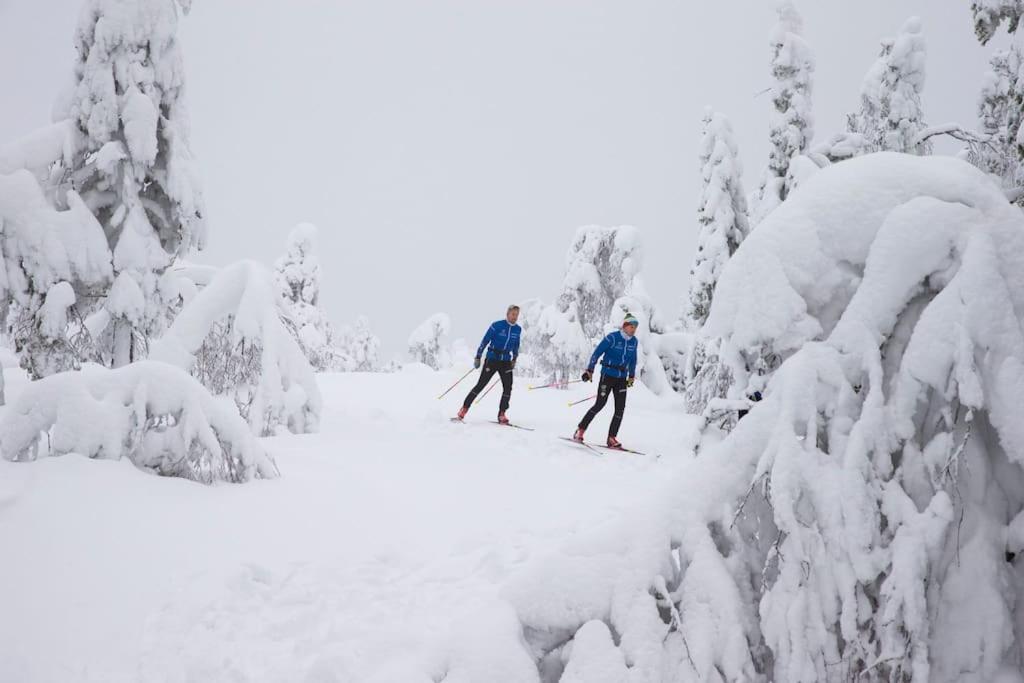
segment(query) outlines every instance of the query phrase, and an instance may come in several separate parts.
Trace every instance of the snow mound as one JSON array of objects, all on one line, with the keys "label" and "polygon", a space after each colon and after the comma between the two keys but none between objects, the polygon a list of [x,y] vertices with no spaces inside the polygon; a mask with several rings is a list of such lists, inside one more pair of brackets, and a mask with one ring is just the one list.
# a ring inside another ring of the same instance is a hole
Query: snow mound
[{"label": "snow mound", "polygon": [[166,476],[178,476],[207,483],[215,481],[243,482],[256,478],[277,476],[277,468],[230,403],[212,397],[197,381],[172,365],[144,360],[113,371],[92,364],[77,372],[63,372],[29,384],[0,418],[0,448],[9,460],[31,460],[41,456],[77,453],[93,458],[118,459],[125,456],[138,466]]}]

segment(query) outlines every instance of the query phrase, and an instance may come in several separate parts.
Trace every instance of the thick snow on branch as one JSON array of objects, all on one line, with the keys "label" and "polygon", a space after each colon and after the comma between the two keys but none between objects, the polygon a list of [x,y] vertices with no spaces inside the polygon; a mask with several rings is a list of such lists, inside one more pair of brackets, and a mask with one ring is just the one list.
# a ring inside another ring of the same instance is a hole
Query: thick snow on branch
[{"label": "thick snow on branch", "polygon": [[215,481],[243,482],[256,478],[278,476],[277,468],[229,401],[211,396],[193,377],[168,364],[145,360],[113,371],[91,364],[76,372],[64,372],[29,384],[0,418],[0,445],[6,458],[26,461],[40,456],[76,453],[93,458],[129,458],[135,465],[165,476],[179,476],[207,483]]},{"label": "thick snow on branch", "polygon": [[[25,169],[7,175],[0,174],[0,252],[3,256],[0,280],[1,313],[6,316],[9,306],[14,305],[10,317],[11,339],[20,355],[22,365],[34,379],[77,367],[94,356],[94,343],[79,321],[78,298],[93,296],[107,286],[112,276],[111,257],[102,228],[76,193],[67,192],[67,210],[57,210],[45,196],[36,178]],[[86,297],[86,310],[91,302]]]},{"label": "thick snow on branch", "polygon": [[184,307],[163,337],[152,346],[151,358],[171,363],[189,372],[214,393],[231,396],[256,434],[272,435],[280,425],[296,433],[315,431],[319,423],[321,399],[312,369],[295,341],[282,323],[280,303],[269,270],[256,262],[242,261],[225,268]]}]

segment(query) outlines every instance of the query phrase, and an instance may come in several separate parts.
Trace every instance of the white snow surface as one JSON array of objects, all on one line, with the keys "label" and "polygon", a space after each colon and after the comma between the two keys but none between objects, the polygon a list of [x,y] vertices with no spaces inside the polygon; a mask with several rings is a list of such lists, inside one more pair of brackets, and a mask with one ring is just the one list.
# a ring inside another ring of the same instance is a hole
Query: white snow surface
[{"label": "white snow surface", "polygon": [[[644,576],[644,562],[634,574],[618,544],[646,534],[648,500],[693,461],[684,455],[694,427],[674,403],[635,386],[620,436],[630,447],[666,455],[659,459],[616,453],[596,454],[555,437],[569,433],[587,405],[566,409],[567,400],[584,397],[592,387],[526,392],[527,378],[517,378],[510,416],[538,430],[529,432],[489,424],[498,403],[494,393],[471,411],[466,424],[449,423],[470,380],[439,402],[435,397],[462,373],[434,372],[414,363],[398,373],[342,373],[317,376],[326,402],[321,433],[260,439],[280,467],[281,477],[238,485],[203,485],[179,479],[151,476],[124,461],[88,460],[73,454],[30,463],[0,462],[0,547],[18,550],[0,565],[0,678],[21,681],[255,681],[422,682],[541,681],[531,646],[545,638],[529,631],[548,610],[551,624],[574,629],[608,611],[604,589],[625,577]],[[572,681],[618,681],[624,656],[597,622],[582,629],[566,673]],[[8,370],[9,391],[15,401],[26,383],[20,371]],[[590,429],[600,436],[612,413],[606,409]],[[593,679],[588,673],[603,661],[619,667]]]}]

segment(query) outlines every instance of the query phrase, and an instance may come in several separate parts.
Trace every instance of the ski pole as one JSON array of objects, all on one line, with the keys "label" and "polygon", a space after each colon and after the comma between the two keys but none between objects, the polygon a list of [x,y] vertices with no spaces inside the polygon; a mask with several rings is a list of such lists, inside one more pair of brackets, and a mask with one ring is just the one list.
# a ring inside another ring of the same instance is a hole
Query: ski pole
[{"label": "ski pole", "polygon": [[438,397],[437,396],[438,400],[442,399],[448,393],[452,390],[459,384],[475,370],[475,368],[470,368],[470,370],[468,371]]},{"label": "ski pole", "polygon": [[573,402],[568,403],[568,407],[572,407],[581,403],[595,399],[599,395],[595,394],[595,395]]},{"label": "ski pole", "polygon": [[485,396],[497,385],[500,379],[495,379],[491,384],[477,399],[474,403],[474,405],[482,401]]},{"label": "ski pole", "polygon": [[572,380],[562,381],[536,386],[529,386],[528,390],[542,389],[544,388],[565,386],[569,384],[578,383],[584,381],[581,379],[576,379]]}]

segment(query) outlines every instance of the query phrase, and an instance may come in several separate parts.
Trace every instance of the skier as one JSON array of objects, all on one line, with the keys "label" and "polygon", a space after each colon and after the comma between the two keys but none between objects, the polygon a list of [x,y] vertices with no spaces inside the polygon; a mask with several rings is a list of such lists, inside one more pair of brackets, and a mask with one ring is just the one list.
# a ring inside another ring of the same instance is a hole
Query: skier
[{"label": "skier", "polygon": [[522,329],[517,323],[520,311],[519,306],[512,305],[508,307],[505,319],[496,321],[489,326],[478,348],[474,361],[474,368],[481,368],[481,357],[485,348],[489,346],[486,357],[478,382],[470,391],[457,415],[460,420],[464,418],[472,402],[497,371],[502,383],[502,392],[497,420],[500,424],[507,425],[509,421],[506,415],[509,405],[512,390],[513,372],[518,355]]},{"label": "skier", "polygon": [[597,346],[591,357],[587,368],[582,375],[582,381],[587,382],[591,381],[597,360],[603,355],[601,375],[596,402],[584,416],[572,438],[578,442],[583,442],[585,431],[591,422],[607,403],[609,393],[613,393],[615,410],[609,427],[607,446],[614,449],[622,449],[622,445],[616,437],[624,414],[627,390],[634,385],[637,356],[637,341],[635,334],[639,321],[631,314],[627,313],[623,321],[621,330],[608,334]]}]

